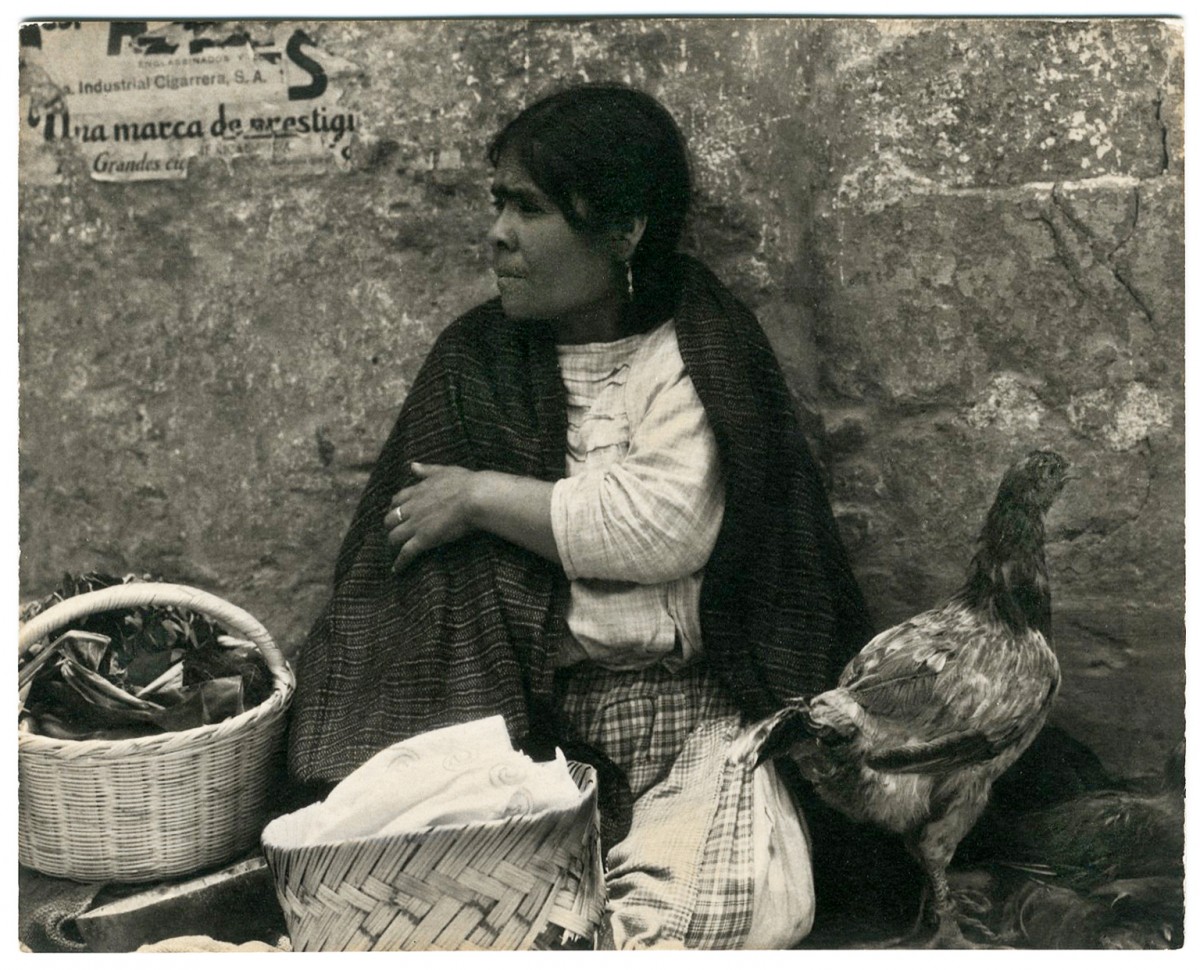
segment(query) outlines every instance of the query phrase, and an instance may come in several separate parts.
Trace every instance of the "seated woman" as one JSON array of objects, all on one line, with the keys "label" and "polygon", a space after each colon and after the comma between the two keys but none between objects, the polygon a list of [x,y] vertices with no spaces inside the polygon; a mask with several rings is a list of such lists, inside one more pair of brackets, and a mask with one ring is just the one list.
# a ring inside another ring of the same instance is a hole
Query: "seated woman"
[{"label": "seated woman", "polygon": [[[813,916],[811,864],[801,819],[772,770],[727,763],[727,750],[747,720],[776,710],[782,698],[824,689],[869,636],[869,622],[778,363],[753,315],[701,264],[676,252],[692,192],[684,141],[669,113],[650,96],[618,85],[591,85],[566,90],[524,109],[491,143],[496,218],[489,234],[500,297],[471,310],[442,333],[419,374],[367,485],[336,564],[334,594],[301,653],[289,753],[291,773],[303,783],[334,783],[384,746],[423,731],[491,714],[503,714],[514,738],[532,748],[550,740],[620,771],[602,773],[610,902],[601,942],[609,946],[780,947],[804,937]],[[624,776],[625,811],[611,780]]]}]

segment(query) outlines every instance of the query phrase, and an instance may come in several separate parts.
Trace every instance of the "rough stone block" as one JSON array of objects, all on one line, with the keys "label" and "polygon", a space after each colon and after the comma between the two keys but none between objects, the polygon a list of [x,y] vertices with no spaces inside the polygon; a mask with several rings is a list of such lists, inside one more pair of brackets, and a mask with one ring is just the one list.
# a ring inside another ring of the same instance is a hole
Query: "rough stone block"
[{"label": "rough stone block", "polygon": [[200,935],[235,944],[251,941],[275,942],[287,929],[275,895],[273,879],[264,859],[258,856],[205,875],[160,884],[106,901],[100,896],[96,905],[75,919],[84,941],[93,952],[131,952],[146,944],[177,937]]},{"label": "rough stone block", "polygon": [[960,187],[999,186],[1116,174],[1144,178],[1161,174],[1178,161],[1182,147],[1179,129],[1169,131],[1174,115],[1167,87],[1182,85],[1181,23],[1158,20],[934,20],[843,21],[827,29],[837,82],[830,119],[844,119],[836,143],[846,166],[841,190],[879,198],[928,181]]}]

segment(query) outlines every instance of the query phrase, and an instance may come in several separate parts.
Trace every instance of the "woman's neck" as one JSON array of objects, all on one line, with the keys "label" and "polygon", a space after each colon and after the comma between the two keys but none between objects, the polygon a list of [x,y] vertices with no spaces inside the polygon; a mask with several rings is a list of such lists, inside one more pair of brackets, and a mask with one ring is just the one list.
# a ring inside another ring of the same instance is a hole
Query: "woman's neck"
[{"label": "woman's neck", "polygon": [[639,331],[638,316],[632,306],[619,297],[613,297],[577,310],[568,316],[560,317],[552,321],[556,343],[564,345],[606,342],[613,341]]}]

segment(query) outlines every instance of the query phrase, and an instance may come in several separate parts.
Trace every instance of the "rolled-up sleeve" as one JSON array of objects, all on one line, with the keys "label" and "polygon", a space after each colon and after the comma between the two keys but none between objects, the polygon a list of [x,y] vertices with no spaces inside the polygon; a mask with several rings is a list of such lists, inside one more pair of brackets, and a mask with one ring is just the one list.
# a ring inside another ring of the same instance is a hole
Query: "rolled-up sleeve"
[{"label": "rolled-up sleeve", "polygon": [[588,471],[556,482],[552,495],[552,528],[567,577],[627,581],[643,584],[665,583],[701,570],[711,554],[721,523],[724,505],[723,482],[716,442],[690,377],[684,371],[675,348],[676,366],[658,375],[650,390],[648,407],[631,436],[627,454],[604,470]]}]

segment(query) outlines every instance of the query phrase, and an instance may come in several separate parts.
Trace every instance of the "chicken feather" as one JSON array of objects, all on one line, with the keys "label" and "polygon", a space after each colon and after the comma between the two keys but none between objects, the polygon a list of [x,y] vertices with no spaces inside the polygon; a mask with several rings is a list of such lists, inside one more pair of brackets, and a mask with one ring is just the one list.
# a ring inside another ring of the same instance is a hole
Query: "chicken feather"
[{"label": "chicken feather", "polygon": [[965,584],[945,603],[880,633],[847,664],[835,688],[808,699],[799,699],[745,732],[735,755],[760,761],[785,754],[792,758],[823,799],[849,816],[900,834],[925,871],[933,896],[936,928],[931,945],[967,945],[956,920],[944,873],[956,849],[985,807],[993,781],[1025,750],[1044,725],[1060,682],[1059,665],[1051,647],[1051,600],[1044,550],[1044,517],[1067,479],[1067,462],[1052,451],[1034,451],[1011,467],[1003,478],[982,530]]}]

